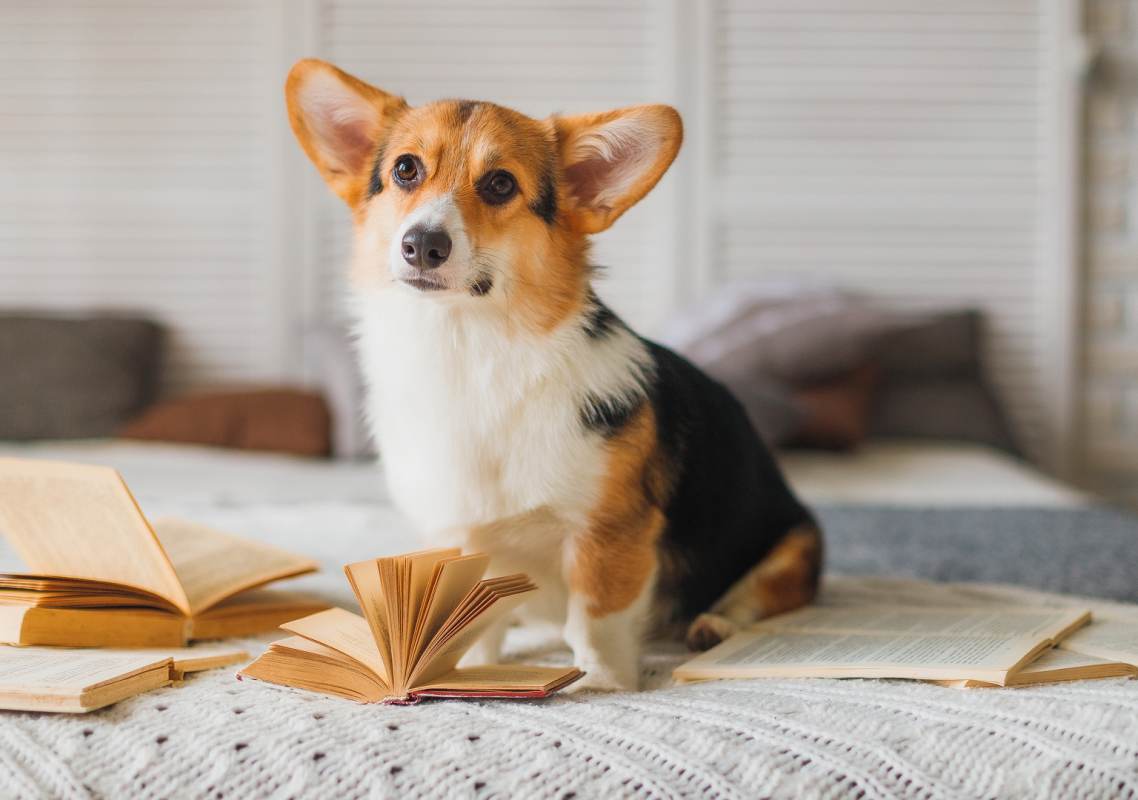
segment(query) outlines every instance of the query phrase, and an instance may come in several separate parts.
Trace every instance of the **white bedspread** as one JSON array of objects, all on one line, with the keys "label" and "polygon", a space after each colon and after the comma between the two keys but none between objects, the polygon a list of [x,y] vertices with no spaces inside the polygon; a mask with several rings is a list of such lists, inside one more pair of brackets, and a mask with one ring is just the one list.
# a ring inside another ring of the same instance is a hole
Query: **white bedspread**
[{"label": "white bedspread", "polygon": [[[1023,689],[962,691],[904,681],[752,680],[672,687],[667,675],[686,657],[675,643],[652,644],[643,661],[642,692],[631,694],[561,696],[542,701],[434,701],[415,707],[375,707],[235,679],[232,667],[190,677],[184,684],[126,700],[106,710],[76,717],[0,712],[0,797],[129,798],[551,798],[972,798],[1123,797],[1138,794],[1138,681],[1114,680]],[[348,561],[411,549],[416,541],[377,487],[373,468],[227,454],[132,446],[87,450],[85,459],[116,465],[149,515],[174,513],[318,556],[326,565],[325,573],[296,582],[341,603],[352,600],[339,566]],[[924,584],[838,578],[827,586],[829,598],[945,600]],[[514,634],[508,642],[515,657],[562,664],[569,653]],[[1021,602],[1067,602],[1020,590],[1006,595]],[[247,642],[258,653],[273,636]],[[956,600],[977,596],[973,589],[954,591]],[[4,454],[29,453],[26,448],[4,447]]]},{"label": "white bedspread", "polygon": [[[1114,680],[1021,689],[963,691],[905,681],[764,680],[716,682],[671,688],[666,676],[685,656],[673,645],[654,645],[644,659],[644,690],[634,694],[560,696],[543,701],[434,701],[415,707],[370,706],[234,679],[232,669],[216,670],[89,715],[71,718],[11,712],[0,714],[0,792],[4,797],[121,798],[490,798],[855,798],[1115,798],[1132,796],[1138,787],[1138,681]],[[896,593],[909,598],[925,596],[918,584],[844,580],[831,587],[839,596],[878,601]],[[515,651],[555,664],[568,656],[556,650],[524,651],[525,642],[514,638]],[[258,651],[264,640],[249,642]]]}]

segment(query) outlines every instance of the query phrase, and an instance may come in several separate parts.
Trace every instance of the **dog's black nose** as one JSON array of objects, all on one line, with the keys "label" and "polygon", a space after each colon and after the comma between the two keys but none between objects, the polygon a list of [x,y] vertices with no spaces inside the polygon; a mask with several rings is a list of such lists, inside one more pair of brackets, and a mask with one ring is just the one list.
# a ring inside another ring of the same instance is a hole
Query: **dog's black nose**
[{"label": "dog's black nose", "polygon": [[411,228],[404,236],[402,240],[402,253],[405,260],[413,266],[428,269],[433,269],[442,265],[449,256],[452,244],[450,237],[444,230],[431,230],[418,225]]}]

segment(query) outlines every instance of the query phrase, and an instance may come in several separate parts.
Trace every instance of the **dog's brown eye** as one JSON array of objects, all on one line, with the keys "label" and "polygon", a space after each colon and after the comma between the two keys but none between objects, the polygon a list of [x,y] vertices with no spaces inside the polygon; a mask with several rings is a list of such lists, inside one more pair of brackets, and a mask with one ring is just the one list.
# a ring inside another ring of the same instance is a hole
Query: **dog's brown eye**
[{"label": "dog's brown eye", "polygon": [[418,166],[415,159],[410,156],[403,156],[398,159],[393,170],[396,180],[401,183],[408,183],[416,180],[419,173]]},{"label": "dog's brown eye", "polygon": [[498,204],[503,203],[510,199],[517,191],[517,184],[515,179],[510,173],[498,170],[491,173],[482,179],[480,193],[485,201],[491,204]]}]

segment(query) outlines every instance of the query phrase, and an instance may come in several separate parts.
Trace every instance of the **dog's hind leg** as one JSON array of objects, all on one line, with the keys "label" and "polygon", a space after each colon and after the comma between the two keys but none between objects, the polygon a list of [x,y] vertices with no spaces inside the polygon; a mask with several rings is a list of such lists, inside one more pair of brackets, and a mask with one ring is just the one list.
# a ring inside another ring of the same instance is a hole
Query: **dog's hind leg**
[{"label": "dog's hind leg", "polygon": [[822,564],[822,539],[820,529],[812,522],[805,522],[789,530],[765,557],[741,578],[705,613],[698,616],[688,628],[686,642],[692,650],[706,650],[757,619],[793,610],[811,601],[816,593]]}]

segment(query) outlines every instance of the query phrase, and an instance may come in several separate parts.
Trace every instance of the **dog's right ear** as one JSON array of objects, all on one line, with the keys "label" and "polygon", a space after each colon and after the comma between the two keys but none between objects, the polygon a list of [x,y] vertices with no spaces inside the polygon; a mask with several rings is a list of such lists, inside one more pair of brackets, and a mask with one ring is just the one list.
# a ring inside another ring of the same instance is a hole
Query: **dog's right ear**
[{"label": "dog's right ear", "polygon": [[388,94],[323,61],[306,59],[297,63],[290,72],[285,87],[289,118],[296,137],[331,189],[353,209],[366,198],[373,158],[384,130],[390,122],[408,107],[403,98]]}]

